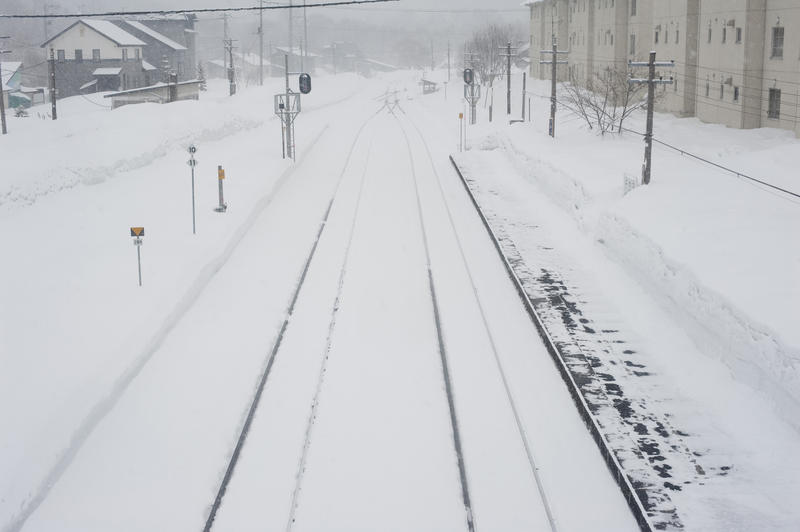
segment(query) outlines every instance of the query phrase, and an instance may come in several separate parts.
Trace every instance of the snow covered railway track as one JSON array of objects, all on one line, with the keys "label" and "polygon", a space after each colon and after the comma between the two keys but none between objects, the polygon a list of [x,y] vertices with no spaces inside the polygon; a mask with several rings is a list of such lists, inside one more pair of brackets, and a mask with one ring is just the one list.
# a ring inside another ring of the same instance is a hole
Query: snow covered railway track
[{"label": "snow covered railway track", "polygon": [[[228,486],[232,478],[247,438],[269,377],[283,342],[290,321],[294,315],[299,296],[304,286],[308,273],[329,219],[334,204],[336,200],[344,178],[349,168],[351,159],[366,127],[376,117],[377,112],[365,120],[358,131],[354,140],[350,147],[346,160],[319,226],[317,234],[304,263],[303,268],[287,309],[283,322],[269,353],[266,365],[260,379],[246,416],[214,500],[212,504],[203,531],[210,532],[223,501]],[[334,318],[332,317],[331,328]]]},{"label": "snow covered railway track", "polygon": [[553,360],[571,396],[579,414],[623,495],[628,506],[641,530],[645,532],[652,532],[654,529],[647,512],[631,481],[622,467],[594,417],[569,368],[561,350],[551,337],[531,300],[528,296],[522,283],[505,254],[501,244],[457,163],[451,155],[450,161],[485,229],[515,289],[539,335],[547,351]]},{"label": "snow covered railway track", "polygon": [[[413,120],[398,106],[403,116],[398,118],[408,147],[408,152],[413,169],[415,164],[408,132],[401,120],[408,120],[424,150],[432,174],[435,178],[439,197],[447,215],[447,220],[454,239],[457,243],[460,261],[468,276],[474,302],[480,313],[482,326],[488,338],[494,361],[498,370],[520,440],[524,448],[530,470],[536,484],[540,501],[547,518],[550,530],[554,532],[558,530],[543,482],[539,474],[531,443],[526,433],[516,402],[510,389],[504,368],[497,351],[497,347],[487,320],[486,311],[482,303],[469,262],[465,254],[463,245],[439,176],[430,147],[420,129]],[[452,383],[448,366],[445,347],[442,337],[442,329],[437,308],[436,321],[440,342],[444,375],[455,435],[457,453],[462,471],[465,493],[465,501],[467,501],[466,473],[463,468],[464,460],[458,436]],[[427,249],[428,236],[425,232],[423,209],[419,197],[419,191],[417,187],[417,197],[420,217]],[[428,254],[428,270],[432,296],[436,306],[436,299],[433,273],[430,266],[430,254]],[[417,176],[415,170],[414,179],[417,186]]]}]

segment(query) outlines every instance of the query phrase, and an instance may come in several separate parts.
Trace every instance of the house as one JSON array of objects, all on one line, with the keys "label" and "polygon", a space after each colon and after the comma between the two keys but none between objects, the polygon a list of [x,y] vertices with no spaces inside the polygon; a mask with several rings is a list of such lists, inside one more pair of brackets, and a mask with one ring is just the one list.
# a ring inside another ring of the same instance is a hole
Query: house
[{"label": "house", "polygon": [[[673,84],[661,87],[656,109],[682,116],[695,116],[704,122],[718,123],[737,128],[775,127],[790,130],[800,136],[800,12],[797,8],[797,0],[569,0],[530,0],[526,3],[530,8],[531,48],[535,50],[549,49],[555,36],[560,50],[569,50],[569,66],[559,65],[558,80],[583,83],[608,68],[628,71],[628,61],[647,61],[650,51],[656,51],[658,61],[675,60],[674,68],[660,70],[657,74],[673,78]],[[533,60],[530,69],[531,77],[550,79],[550,67]]]},{"label": "house", "polygon": [[160,71],[157,81],[165,81],[170,70],[177,73],[179,81],[195,80],[197,75],[196,68],[195,34],[194,26],[195,16],[182,16],[150,17],[133,20],[126,19],[116,21],[117,25],[137,38],[147,44],[143,49],[143,60]]},{"label": "house", "polygon": [[55,73],[58,98],[79,94],[84,90],[94,87],[97,90],[123,90],[149,85],[148,74],[143,65],[143,49],[147,44],[108,20],[80,19],[43,43],[41,47],[51,50],[55,59]]},{"label": "house", "polygon": [[274,47],[270,58],[271,72],[273,76],[284,77],[285,69],[285,59],[288,54],[289,61],[289,69],[290,73],[296,73],[303,72],[311,74],[315,74],[316,62],[321,57],[317,54],[305,52],[299,47],[293,47],[291,50],[286,47]]},{"label": "house", "polygon": [[24,102],[15,101],[15,98],[21,85],[21,72],[22,62],[0,62],[0,72],[2,75],[0,78],[0,89],[2,92],[3,102],[6,109],[14,108],[20,105],[28,107]]}]

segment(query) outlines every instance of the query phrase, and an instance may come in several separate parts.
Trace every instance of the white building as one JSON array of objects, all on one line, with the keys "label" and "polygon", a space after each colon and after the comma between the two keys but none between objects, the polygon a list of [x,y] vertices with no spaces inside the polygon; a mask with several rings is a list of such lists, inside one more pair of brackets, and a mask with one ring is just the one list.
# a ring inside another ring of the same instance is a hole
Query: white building
[{"label": "white building", "polygon": [[[563,81],[570,79],[580,83],[608,68],[627,69],[628,60],[645,61],[653,49],[659,61],[675,60],[675,68],[659,72],[666,77],[673,76],[675,83],[661,88],[662,94],[658,104],[660,110],[738,128],[776,127],[800,132],[800,6],[797,0],[532,0],[526,3],[530,8],[531,44],[535,51],[549,48],[555,36],[560,49],[569,50],[569,70],[564,74],[560,69],[558,78]],[[550,79],[550,69],[541,67],[534,59],[531,66],[531,77]]]}]

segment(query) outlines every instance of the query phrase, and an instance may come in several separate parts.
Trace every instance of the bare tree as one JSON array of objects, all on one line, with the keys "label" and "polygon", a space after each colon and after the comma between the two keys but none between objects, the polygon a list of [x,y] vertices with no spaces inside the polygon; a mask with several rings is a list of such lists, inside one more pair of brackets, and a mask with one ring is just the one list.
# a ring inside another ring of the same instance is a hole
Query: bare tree
[{"label": "bare tree", "polygon": [[504,59],[501,55],[500,48],[510,42],[515,42],[518,31],[510,25],[487,24],[475,32],[467,43],[467,51],[473,53],[475,59],[473,67],[478,80],[481,84],[491,86],[497,76],[504,72]]},{"label": "bare tree", "polygon": [[625,120],[636,111],[646,106],[645,94],[646,86],[629,83],[629,73],[625,68],[607,67],[606,69],[594,73],[583,83],[573,79],[570,83],[564,84],[562,89],[564,96],[563,100],[568,108],[584,119],[590,129],[596,129],[603,135],[608,132],[621,132]]}]

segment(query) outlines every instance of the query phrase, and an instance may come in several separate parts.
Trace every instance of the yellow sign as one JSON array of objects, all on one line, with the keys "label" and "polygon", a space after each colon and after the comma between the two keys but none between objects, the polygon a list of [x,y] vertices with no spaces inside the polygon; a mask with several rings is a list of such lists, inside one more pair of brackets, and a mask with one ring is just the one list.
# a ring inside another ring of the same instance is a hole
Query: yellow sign
[{"label": "yellow sign", "polygon": [[225,172],[223,168],[219,166],[218,171],[218,176],[219,180],[224,180],[225,178]]},{"label": "yellow sign", "polygon": [[140,237],[144,236],[144,228],[142,227],[130,227],[131,237]]}]

